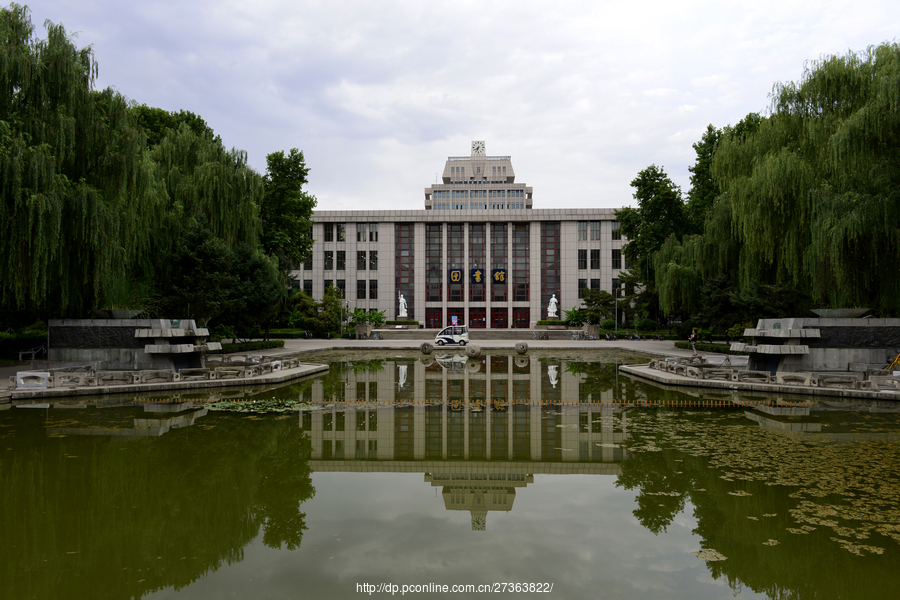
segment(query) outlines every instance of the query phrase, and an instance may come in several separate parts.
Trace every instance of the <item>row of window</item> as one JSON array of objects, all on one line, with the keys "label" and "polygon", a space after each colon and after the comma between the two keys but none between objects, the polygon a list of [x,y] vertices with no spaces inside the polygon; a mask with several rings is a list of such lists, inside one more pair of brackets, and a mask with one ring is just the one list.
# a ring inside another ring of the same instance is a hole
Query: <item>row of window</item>
[{"label": "row of window", "polygon": [[[346,223],[323,223],[324,235],[324,242],[331,242],[336,241],[341,242],[346,242]],[[378,242],[378,223],[356,223],[357,235],[357,242]]]},{"label": "row of window", "polygon": [[[611,456],[604,456],[604,449],[598,444],[587,441],[579,441],[579,461],[586,462],[592,461],[603,462],[610,460],[620,462],[624,460],[624,449],[617,447],[612,449]],[[378,459],[377,440],[355,440],[355,460],[373,460]],[[345,459],[344,440],[322,440],[322,459],[326,460],[335,459]],[[527,451],[527,444],[529,437],[526,432],[518,432],[514,438],[516,446],[516,457],[524,458],[522,450]],[[452,486],[452,489],[464,489],[465,497],[450,497],[450,504],[466,504],[470,495],[471,487]],[[492,455],[496,458],[500,455],[506,456],[506,449],[503,445],[498,446],[497,441],[492,434]],[[478,442],[484,445],[485,441],[484,436],[479,436],[477,440],[473,440],[470,434],[470,457],[477,450]],[[505,496],[501,498],[493,497],[491,504],[500,505],[508,504]],[[560,452],[555,448],[547,448],[548,452],[544,452],[544,456],[554,456]],[[451,444],[455,441],[461,441],[462,436],[458,434],[447,440]],[[453,456],[460,456],[461,452],[454,453],[450,447],[447,452]],[[425,453],[429,456],[441,456],[435,451]],[[500,440],[508,440],[508,435],[504,432]],[[476,497],[475,501],[480,504],[482,497]],[[553,443],[557,443],[555,438],[551,438]],[[547,441],[542,435],[542,441]]]},{"label": "row of window", "polygon": [[[346,270],[346,251],[340,250],[336,251],[336,266],[335,263],[335,251],[326,250],[324,253],[324,270]],[[357,271],[370,270],[378,270],[378,251],[357,251]],[[312,268],[308,260],[309,267],[304,268]]]},{"label": "row of window", "polygon": [[433,205],[434,210],[490,210],[513,209],[525,209],[525,202],[435,202]]},{"label": "row of window", "polygon": [[[374,300],[378,300],[378,280],[357,280],[357,299],[363,300],[367,299]],[[340,279],[336,280],[324,280],[324,287],[326,289],[333,285],[337,288],[342,298],[345,298],[346,288],[346,280]],[[309,279],[302,280],[302,289],[305,294],[312,297],[313,291],[313,281]],[[293,284],[295,288],[300,286],[300,281],[295,280]]]},{"label": "row of window", "polygon": [[[339,459],[345,459],[344,444],[344,440],[323,440],[322,455],[322,460]],[[362,460],[373,460],[377,459],[377,440],[356,440],[356,450],[355,459]],[[366,444],[368,444],[368,452],[366,452]],[[335,444],[332,451],[332,443]]]},{"label": "row of window", "polygon": [[[454,175],[458,175],[465,176],[465,166],[451,166],[451,171]],[[506,166],[493,166],[492,169],[492,173],[497,174],[506,174]],[[475,168],[475,172],[481,174],[481,166]]]},{"label": "row of window", "polygon": [[[345,411],[323,411],[322,416],[322,431],[346,431]],[[373,432],[377,431],[377,411],[360,411],[356,413],[356,431],[366,431]],[[373,381],[369,383],[371,392],[372,387],[377,390],[377,382]],[[377,399],[377,391],[374,398],[369,398],[370,400]],[[310,413],[304,411],[304,417]],[[366,382],[357,382],[363,384],[363,389]],[[311,429],[311,423],[309,428],[304,428],[308,430]]]},{"label": "row of window", "polygon": [[519,197],[524,198],[524,190],[500,190],[434,190],[434,198],[509,198]]},{"label": "row of window", "polygon": [[520,209],[525,208],[525,202],[434,202],[434,210],[492,210],[515,209]]},{"label": "row of window", "polygon": [[[368,299],[373,300],[378,300],[378,280],[357,280],[357,299],[362,300]],[[338,289],[341,297],[344,298],[346,291],[346,281],[342,279],[337,280],[324,280],[324,287],[326,289],[333,285]],[[313,291],[313,281],[309,279],[302,280],[302,291],[308,296],[312,297]],[[300,287],[301,282],[296,279],[293,283],[295,288]]]},{"label": "row of window", "polygon": [[[471,197],[494,198],[524,197],[524,190],[441,190],[434,192],[434,198],[467,198]],[[434,209],[441,210],[460,209],[464,210],[473,209],[524,209],[524,202],[434,202]],[[577,225],[577,241],[600,240],[600,221],[579,221]],[[346,223],[323,223],[324,235],[324,242],[346,242]],[[356,223],[357,235],[357,242],[378,242],[378,223]],[[612,226],[611,239],[620,240],[619,222],[613,221]]]},{"label": "row of window", "polygon": [[[588,249],[577,249],[577,269],[584,270],[588,269]],[[611,249],[611,261],[612,269],[622,269],[622,255],[620,249]],[[596,270],[601,268],[600,263],[600,249],[590,249],[590,269]],[[630,268],[627,259],[625,269]]]},{"label": "row of window", "polygon": [[[600,249],[590,249],[590,264],[588,260],[588,249],[577,249],[577,269],[582,270],[590,269],[595,270],[600,269]],[[324,270],[346,270],[346,251],[341,250],[335,251],[325,250],[324,255]],[[356,267],[357,271],[371,270],[378,271],[378,251],[357,251],[357,260]],[[616,269],[622,269],[622,254],[620,249],[611,249],[611,268]],[[312,268],[311,260],[307,260],[303,267],[308,270]],[[625,269],[631,268],[626,259]]]},{"label": "row of window", "polygon": [[[577,296],[580,300],[584,298],[584,290],[588,288],[588,279],[578,279],[577,284],[577,288],[578,292]],[[600,279],[590,279],[590,290],[600,291]],[[613,290],[613,295],[615,295],[615,291],[619,286],[619,280],[615,277],[612,281],[611,288]]]},{"label": "row of window", "polygon": [[[588,231],[590,231],[590,240],[600,240],[600,221],[581,221],[577,223],[577,241],[584,241],[588,240]],[[621,240],[621,235],[619,229],[619,222],[613,220],[612,225],[611,239],[616,240]]]}]

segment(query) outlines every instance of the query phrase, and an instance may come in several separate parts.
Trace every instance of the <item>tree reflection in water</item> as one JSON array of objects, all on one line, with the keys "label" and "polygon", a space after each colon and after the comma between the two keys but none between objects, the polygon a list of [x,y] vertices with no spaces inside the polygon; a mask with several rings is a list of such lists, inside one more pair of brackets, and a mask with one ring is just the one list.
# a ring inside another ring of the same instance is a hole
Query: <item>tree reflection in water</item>
[{"label": "tree reflection in water", "polygon": [[[5,451],[0,456],[0,476],[4,489],[0,499],[0,598],[136,598],[167,587],[182,588],[224,565],[243,561],[243,548],[262,531],[266,546],[291,549],[299,548],[306,526],[301,504],[314,496],[309,467],[309,440],[298,431],[294,418],[272,417],[265,420],[210,413],[193,426],[158,437],[125,438],[101,435],[50,437],[45,432],[44,411],[0,412],[0,429]],[[79,419],[92,419],[94,427],[103,427],[104,413],[143,415],[134,409],[76,411]]]}]

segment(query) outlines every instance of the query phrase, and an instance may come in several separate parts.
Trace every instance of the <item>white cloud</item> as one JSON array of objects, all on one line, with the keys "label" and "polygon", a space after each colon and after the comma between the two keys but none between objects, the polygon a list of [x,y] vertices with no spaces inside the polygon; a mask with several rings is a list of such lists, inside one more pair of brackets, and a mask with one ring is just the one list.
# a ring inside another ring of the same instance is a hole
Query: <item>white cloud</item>
[{"label": "white cloud", "polygon": [[451,5],[408,1],[255,2],[166,1],[125,4],[102,0],[77,3],[49,0],[32,9],[35,25],[49,19],[79,33],[78,45],[94,44],[102,86],[112,85],[131,99],[172,110],[187,109],[202,115],[228,145],[248,150],[251,164],[263,171],[267,153],[299,146],[312,169],[309,188],[323,208],[421,208],[423,188],[431,183],[448,155],[467,154],[470,139],[487,139],[489,153],[511,154],[519,180],[535,186],[535,207],[549,206],[550,200],[572,206],[620,206],[631,202],[630,180],[650,163],[661,165],[686,191],[694,144],[710,122],[718,127],[737,122],[749,112],[765,110],[773,83],[800,78],[804,61],[886,41],[899,29],[900,7],[870,0],[855,3],[711,2],[648,3],[457,2]]}]

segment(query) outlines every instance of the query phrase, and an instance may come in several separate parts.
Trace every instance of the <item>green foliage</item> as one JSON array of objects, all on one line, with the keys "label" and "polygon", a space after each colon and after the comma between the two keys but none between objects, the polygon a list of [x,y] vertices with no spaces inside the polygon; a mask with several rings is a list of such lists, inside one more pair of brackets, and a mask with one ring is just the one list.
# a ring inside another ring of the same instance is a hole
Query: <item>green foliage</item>
[{"label": "green foliage", "polygon": [[[584,308],[582,312],[585,321],[596,324],[610,318],[615,319],[615,313],[616,301],[614,296],[604,290],[585,289],[583,298]],[[625,305],[625,301],[620,301],[619,306],[621,310]]]},{"label": "green foliage", "polygon": [[374,359],[367,361],[356,361],[351,363],[354,373],[372,372],[373,373],[385,370],[384,359],[378,359]]},{"label": "green foliage", "polygon": [[748,329],[753,328],[753,322],[747,321],[743,323],[738,323],[727,329],[726,334],[729,338],[734,339],[741,338],[744,334],[744,330]]},{"label": "green foliage", "polygon": [[183,230],[203,222],[215,237],[219,238],[231,248],[241,243],[256,247],[258,230],[258,207],[263,191],[263,180],[247,163],[246,153],[235,149],[227,151],[219,139],[196,133],[184,122],[178,129],[169,130],[161,142],[150,151],[150,156],[156,164],[160,182],[164,190],[166,200],[164,228],[157,233],[160,245],[172,244],[182,236]]},{"label": "green foliage", "polygon": [[246,332],[257,327],[268,327],[280,310],[281,306],[287,301],[288,289],[284,276],[278,269],[275,259],[265,255],[260,251],[241,244],[234,250],[231,268],[231,273],[237,283],[228,292],[230,299],[228,310],[222,317],[226,322],[233,323],[239,332]]},{"label": "green foliage", "polygon": [[178,130],[182,124],[186,125],[198,136],[218,140],[213,131],[201,117],[189,111],[181,110],[177,112],[164,110],[160,108],[150,107],[145,104],[132,103],[129,107],[133,119],[143,130],[146,136],[148,147],[156,147],[171,130]]},{"label": "green foliage", "polygon": [[[697,342],[696,347],[698,352],[706,352],[719,354],[740,355],[747,355],[747,352],[739,351],[732,351],[730,348],[730,344],[703,342]],[[675,341],[674,346],[680,349],[691,350],[692,348],[691,343],[687,341]]]},{"label": "green foliage", "polygon": [[350,315],[349,324],[352,328],[358,325],[370,325],[374,327],[381,327],[385,321],[385,311],[378,311],[375,309],[367,310],[356,307]]},{"label": "green foliage", "polygon": [[585,314],[579,306],[570,310],[564,310],[565,320],[565,325],[573,327],[581,327],[585,322]]},{"label": "green foliage", "polygon": [[319,306],[319,310],[316,330],[323,332],[327,332],[334,331],[340,327],[341,317],[342,313],[341,306],[342,301],[340,292],[334,285],[329,285]]},{"label": "green foliage", "polygon": [[616,216],[620,223],[620,233],[629,240],[623,247],[623,251],[635,267],[637,274],[643,283],[652,283],[654,270],[651,260],[654,252],[658,250],[669,236],[673,235],[680,239],[685,232],[687,222],[680,188],[673,183],[662,169],[652,164],[637,175],[630,185],[635,188],[634,197],[638,204],[638,208],[626,207],[615,212]]},{"label": "green foliage", "polygon": [[799,82],[777,83],[771,97],[771,115],[743,137],[725,135],[714,157],[712,168],[714,178],[731,200],[734,235],[741,241],[740,282],[742,287],[755,280],[772,285],[787,285],[811,296],[816,303],[832,307],[877,306],[885,313],[900,312],[900,271],[895,267],[900,244],[900,169],[900,55],[900,44],[888,43],[859,52],[809,61]]},{"label": "green foliage", "polygon": [[266,326],[275,316],[287,298],[286,282],[272,259],[246,244],[240,244],[233,248],[207,228],[199,225],[193,225],[176,241],[173,249],[161,257],[165,279],[160,281],[160,305],[165,314],[173,314],[207,323],[216,320],[236,328],[236,337],[246,336],[253,327]]},{"label": "green foliage", "polygon": [[788,286],[762,284],[755,280],[742,287],[735,287],[730,284],[727,276],[718,276],[704,281],[702,285],[700,306],[696,314],[697,321],[719,332],[724,332],[736,322],[754,321],[761,318],[780,318],[805,314],[812,306],[811,299]]},{"label": "green foliage", "polygon": [[240,283],[236,275],[232,272],[233,252],[223,240],[214,236],[208,228],[196,225],[185,231],[183,236],[175,240],[174,247],[160,257],[160,263],[166,267],[162,270],[165,278],[160,281],[160,307],[163,314],[178,315],[184,318],[191,318],[206,324],[230,309],[233,298],[232,290]]},{"label": "green foliage", "polygon": [[230,325],[218,324],[212,329],[211,336],[211,341],[220,341],[224,339],[230,339],[234,340],[236,337],[235,328]]},{"label": "green foliage", "polygon": [[318,326],[316,321],[317,315],[317,305],[313,298],[298,290],[292,297],[292,310],[289,317],[288,322],[289,327],[302,329],[306,331],[317,330]]},{"label": "green foliage", "polygon": [[[803,313],[811,306],[837,307],[876,306],[884,316],[900,313],[900,273],[895,264],[900,245],[900,131],[900,45],[891,43],[840,56],[828,56],[808,63],[800,82],[777,83],[771,97],[770,116],[763,118],[753,112],[735,126],[723,128],[708,169],[720,193],[706,211],[703,234],[665,243],[653,259],[661,305],[665,311],[695,314],[699,320],[723,331],[738,321]],[[716,293],[711,299],[698,283],[716,279]]]},{"label": "green foliage", "polygon": [[605,319],[607,320],[603,320],[601,324],[601,328],[607,330],[612,330],[616,328],[616,323],[615,319]]},{"label": "green foliage", "polygon": [[7,333],[0,332],[0,358],[18,361],[18,352],[42,346],[46,346],[47,340],[46,333],[43,335],[31,335]]},{"label": "green foliage", "polygon": [[697,156],[694,166],[689,166],[691,187],[687,195],[687,202],[685,208],[685,212],[691,233],[699,234],[703,232],[703,227],[707,212],[721,192],[712,177],[711,168],[712,158],[723,133],[710,124],[704,133],[700,142],[692,144]]},{"label": "green foliage", "polygon": [[[227,148],[201,117],[187,110],[173,112],[128,101],[112,89],[93,90],[98,68],[91,47],[78,49],[62,26],[47,22],[47,40],[36,38],[27,8],[14,4],[0,11],[0,164],[0,323],[10,318],[17,324],[34,316],[83,317],[92,308],[135,308],[152,315],[162,312],[206,321],[231,309],[254,315],[254,322],[268,322],[284,305],[276,271],[294,266],[310,249],[309,231],[315,199],[301,191],[307,171],[300,151],[270,154],[266,180],[248,166],[246,152]],[[275,270],[258,249],[278,260]]]},{"label": "green foliage", "polygon": [[287,272],[298,267],[311,251],[313,241],[310,235],[312,224],[312,214],[316,204],[316,198],[303,191],[302,187],[307,181],[308,169],[305,164],[303,153],[294,147],[287,155],[281,151],[267,155],[268,168],[264,183],[264,192],[260,205],[260,216],[261,228],[260,241],[265,252],[277,258],[280,269]]},{"label": "green foliage", "polygon": [[231,343],[222,343],[222,351],[210,351],[209,354],[224,354],[237,353],[276,348],[284,348],[284,340],[266,340],[264,341],[248,341],[230,344]]},{"label": "green foliage", "polygon": [[646,318],[638,318],[635,322],[635,329],[643,331],[653,331],[657,329],[657,324],[654,320]]},{"label": "green foliage", "polygon": [[142,133],[132,120],[124,98],[112,89],[93,91],[97,67],[91,47],[76,48],[63,26],[47,22],[47,39],[35,39],[28,9],[13,3],[0,11],[0,177],[0,300],[6,306],[31,306],[54,312],[60,316],[82,316],[88,309],[105,303],[104,291],[131,274],[129,266],[150,260],[148,251],[160,200],[153,178],[153,166],[144,158]]}]

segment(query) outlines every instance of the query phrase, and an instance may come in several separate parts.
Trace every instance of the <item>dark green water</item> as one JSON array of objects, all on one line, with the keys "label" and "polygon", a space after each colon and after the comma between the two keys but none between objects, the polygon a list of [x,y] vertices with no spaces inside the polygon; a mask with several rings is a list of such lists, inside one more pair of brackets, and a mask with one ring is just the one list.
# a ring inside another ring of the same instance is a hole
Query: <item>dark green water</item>
[{"label": "dark green water", "polygon": [[[900,585],[900,414],[893,405],[839,404],[825,398],[721,395],[707,396],[665,389],[616,374],[615,365],[499,356],[475,360],[336,362],[327,376],[276,389],[235,390],[227,396],[249,399],[306,399],[311,405],[301,412],[264,415],[205,412],[202,404],[174,406],[176,412],[148,412],[149,403],[109,398],[0,412],[0,598],[356,598],[361,584],[408,585],[552,584],[552,591],[537,598],[895,598]],[[435,597],[436,593],[407,593],[405,597]]]}]

